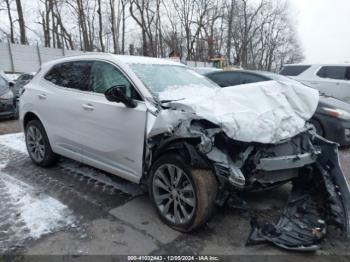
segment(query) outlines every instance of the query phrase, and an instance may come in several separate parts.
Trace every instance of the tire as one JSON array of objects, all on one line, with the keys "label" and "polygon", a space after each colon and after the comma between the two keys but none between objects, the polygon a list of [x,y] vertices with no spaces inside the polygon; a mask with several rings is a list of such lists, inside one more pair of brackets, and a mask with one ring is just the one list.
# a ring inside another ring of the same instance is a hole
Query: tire
[{"label": "tire", "polygon": [[31,120],[25,127],[25,137],[27,149],[30,157],[33,162],[37,165],[43,167],[48,167],[54,165],[58,159],[58,155],[53,152],[51,147],[45,130],[42,124],[39,120]]},{"label": "tire", "polygon": [[320,136],[324,136],[324,131],[322,126],[318,120],[312,119],[309,122],[310,124],[316,132],[316,134]]},{"label": "tire", "polygon": [[[175,230],[183,232],[190,232],[204,225],[211,218],[214,208],[218,185],[215,177],[212,171],[203,169],[193,169],[187,164],[181,156],[173,154],[166,154],[155,161],[150,172],[148,183],[150,197],[162,221]],[[169,169],[173,171],[173,182],[178,186],[167,187],[167,190],[162,189],[166,180],[164,174],[168,180],[167,186],[172,183]],[[177,207],[177,212],[178,216],[175,216],[175,204]],[[164,199],[161,199],[165,196],[169,196]],[[167,206],[170,211],[167,212]],[[163,183],[159,185],[159,181]]]}]

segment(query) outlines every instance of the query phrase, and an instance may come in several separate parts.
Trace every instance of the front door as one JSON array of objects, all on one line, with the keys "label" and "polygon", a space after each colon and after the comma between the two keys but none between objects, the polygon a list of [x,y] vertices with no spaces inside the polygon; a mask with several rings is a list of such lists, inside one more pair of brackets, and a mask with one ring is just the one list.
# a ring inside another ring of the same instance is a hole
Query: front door
[{"label": "front door", "polygon": [[[82,148],[83,162],[97,167],[125,178],[134,182],[138,182],[142,174],[142,169],[144,145],[146,120],[146,106],[130,82],[116,66],[107,62],[99,61],[95,61],[92,66],[90,80],[90,92],[85,92],[79,98],[82,114],[79,120],[80,138],[80,143]],[[104,93],[107,89],[117,85],[124,86],[126,95],[134,99],[138,104],[136,108],[127,108],[123,103],[110,102],[105,98]]]}]

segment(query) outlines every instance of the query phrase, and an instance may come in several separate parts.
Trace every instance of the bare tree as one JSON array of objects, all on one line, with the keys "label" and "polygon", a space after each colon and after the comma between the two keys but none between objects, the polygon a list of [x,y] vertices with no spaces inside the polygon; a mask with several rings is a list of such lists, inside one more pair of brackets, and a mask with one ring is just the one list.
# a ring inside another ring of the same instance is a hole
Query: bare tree
[{"label": "bare tree", "polygon": [[122,42],[121,53],[124,54],[125,54],[125,39],[126,17],[126,6],[129,1],[127,0],[121,0],[122,10]]},{"label": "bare tree", "polygon": [[102,13],[102,9],[101,0],[97,0],[98,2],[98,8],[97,10],[99,22],[99,38],[101,47],[101,51],[104,52],[105,52],[105,49],[103,37],[103,24]]},{"label": "bare tree", "polygon": [[18,16],[18,20],[20,32],[20,43],[22,44],[26,44],[27,42],[26,35],[26,31],[24,18],[22,6],[21,0],[16,0],[16,4]]},{"label": "bare tree", "polygon": [[[39,28],[33,26],[29,17],[25,26],[23,17],[27,17],[21,5],[21,0],[0,0],[0,12],[4,12],[7,22],[0,26],[0,37],[9,38],[10,42],[16,42],[16,31],[22,43],[27,42],[25,30],[21,29],[23,21],[24,28],[31,32],[29,41],[33,41],[37,35],[45,46],[72,49],[79,47],[83,50],[88,51],[96,50],[106,52],[125,53],[127,44],[131,45],[130,52],[149,56],[164,57],[173,50],[178,52],[188,60],[198,60],[205,61],[218,55],[225,55],[226,59],[246,68],[270,70],[277,70],[283,63],[301,61],[303,57],[302,50],[292,23],[289,17],[290,10],[286,0],[175,0],[35,0],[40,2],[40,9],[37,14],[38,19],[34,25],[39,25]],[[127,19],[129,14],[141,31],[128,30],[129,26]],[[18,20],[12,15],[17,6]]]},{"label": "bare tree", "polygon": [[9,35],[9,39],[11,43],[15,43],[14,30],[14,24],[11,11],[11,1],[9,0],[4,0],[5,6],[6,12],[7,10],[7,14],[9,21],[10,31]]},{"label": "bare tree", "polygon": [[152,5],[151,0],[131,0],[129,10],[132,17],[134,19],[141,29],[142,39],[142,52],[144,56],[157,56],[154,34],[154,28],[156,17],[156,12]]}]

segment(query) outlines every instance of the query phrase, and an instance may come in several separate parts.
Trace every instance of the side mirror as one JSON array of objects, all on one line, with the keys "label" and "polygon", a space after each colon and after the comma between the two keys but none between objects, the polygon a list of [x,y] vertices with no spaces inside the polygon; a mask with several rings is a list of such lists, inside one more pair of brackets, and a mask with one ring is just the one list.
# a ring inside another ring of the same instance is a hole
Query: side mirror
[{"label": "side mirror", "polygon": [[104,94],[107,100],[112,102],[123,103],[126,107],[130,108],[134,108],[138,105],[137,104],[134,100],[130,98],[125,95],[126,91],[126,86],[122,85],[117,85],[119,86],[114,86],[108,89]]}]

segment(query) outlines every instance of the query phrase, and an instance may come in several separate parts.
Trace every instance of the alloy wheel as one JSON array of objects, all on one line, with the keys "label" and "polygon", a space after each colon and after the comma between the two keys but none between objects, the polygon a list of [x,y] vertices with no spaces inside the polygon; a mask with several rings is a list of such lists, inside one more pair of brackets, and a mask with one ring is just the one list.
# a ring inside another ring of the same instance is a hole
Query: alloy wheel
[{"label": "alloy wheel", "polygon": [[28,151],[31,156],[36,162],[40,162],[44,160],[45,154],[45,148],[43,136],[38,128],[34,126],[30,126],[27,131],[26,137],[27,143]]},{"label": "alloy wheel", "polygon": [[185,224],[190,222],[195,212],[197,202],[194,187],[187,174],[180,168],[174,165],[168,164],[164,164],[158,168],[154,174],[152,183],[154,200],[158,209],[163,216],[173,224]]}]

